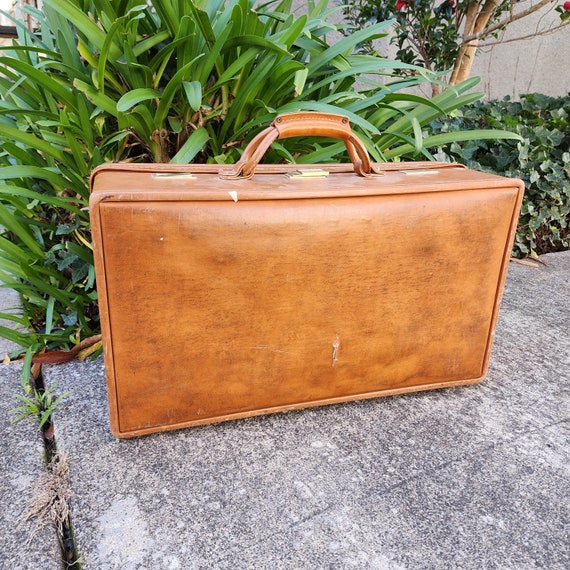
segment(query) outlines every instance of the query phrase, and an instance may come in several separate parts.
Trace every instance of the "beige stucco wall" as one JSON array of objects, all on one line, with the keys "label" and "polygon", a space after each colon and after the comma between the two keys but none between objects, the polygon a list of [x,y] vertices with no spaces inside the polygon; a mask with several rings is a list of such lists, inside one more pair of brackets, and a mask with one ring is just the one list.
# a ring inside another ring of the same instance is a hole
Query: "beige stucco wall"
[{"label": "beige stucco wall", "polygon": [[539,35],[524,40],[509,42],[513,38],[528,36],[549,28],[550,24],[560,24],[559,14],[553,10],[554,5],[548,9],[524,18],[509,25],[502,39],[507,41],[482,49],[475,59],[472,74],[480,76],[482,81],[479,87],[491,98],[500,98],[507,95],[515,98],[522,94],[535,92],[555,96],[561,96],[570,93],[570,24],[553,34]]},{"label": "beige stucco wall", "polygon": [[[537,31],[546,30],[552,24],[560,23],[559,15],[552,9],[558,4],[553,4],[545,9],[511,24],[499,39],[508,41],[482,48],[476,57],[471,75],[481,77],[481,83],[477,86],[478,90],[484,91],[486,98],[501,98],[507,95],[516,98],[525,93],[537,92],[553,96],[570,94],[570,25],[553,34],[541,35],[518,41],[509,41],[513,38],[532,35]],[[531,0],[517,5],[517,11],[525,9],[538,0]],[[299,12],[306,8],[306,3],[296,0],[294,4]],[[430,94],[428,89],[423,95]]]},{"label": "beige stucco wall", "polygon": [[[13,3],[13,0],[0,0],[0,10],[7,11],[9,12]],[[0,13],[0,25],[10,25],[6,18],[2,15]]]},{"label": "beige stucco wall", "polygon": [[[0,10],[13,14],[13,8],[14,0],[0,0]],[[0,26],[12,26],[13,22],[3,14],[0,13]],[[5,38],[0,38],[0,46],[5,45],[10,45],[13,40]]]},{"label": "beige stucco wall", "polygon": [[[0,10],[9,12],[12,4],[12,0],[0,0]],[[0,25],[4,26],[8,26],[13,24],[2,14],[0,14]],[[6,39],[0,38],[0,45],[5,45],[8,43]]]}]

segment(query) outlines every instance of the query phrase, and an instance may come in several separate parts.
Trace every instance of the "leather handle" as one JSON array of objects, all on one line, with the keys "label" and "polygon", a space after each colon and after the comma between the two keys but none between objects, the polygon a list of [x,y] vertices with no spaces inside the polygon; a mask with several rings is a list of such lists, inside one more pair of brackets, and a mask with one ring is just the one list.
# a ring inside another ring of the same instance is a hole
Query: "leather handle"
[{"label": "leather handle", "polygon": [[361,140],[352,132],[348,118],[342,115],[313,112],[285,113],[276,117],[269,127],[262,131],[248,144],[241,157],[234,165],[220,169],[219,176],[226,179],[233,179],[240,178],[247,179],[252,177],[257,166],[268,149],[275,140],[300,136],[320,136],[340,139],[344,142],[356,173],[362,176],[368,176],[379,173],[371,163],[367,150]]}]

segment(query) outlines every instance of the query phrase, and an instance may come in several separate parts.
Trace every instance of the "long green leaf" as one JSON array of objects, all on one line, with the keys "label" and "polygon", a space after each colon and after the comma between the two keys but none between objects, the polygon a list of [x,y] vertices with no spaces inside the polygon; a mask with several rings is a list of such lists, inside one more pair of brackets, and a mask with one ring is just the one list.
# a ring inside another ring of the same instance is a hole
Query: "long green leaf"
[{"label": "long green leaf", "polygon": [[255,73],[249,75],[245,80],[242,87],[232,103],[220,132],[220,135],[223,141],[229,133],[230,126],[234,124],[242,124],[244,116],[250,108],[253,100],[254,102],[258,90],[262,88],[275,64],[276,55],[270,52],[256,67]]},{"label": "long green leaf", "polygon": [[32,259],[29,252],[25,250],[21,247],[17,245],[10,240],[0,237],[0,258],[5,258],[7,256],[16,262],[20,264],[26,265],[30,263]]},{"label": "long green leaf", "polygon": [[307,22],[307,16],[304,14],[297,18],[292,15],[290,15],[286,22],[284,22],[282,31],[276,34],[273,39],[283,45],[284,45],[287,50],[290,50],[294,42],[303,31]]},{"label": "long green leaf", "polygon": [[218,80],[214,86],[213,90],[220,88],[225,83],[234,79],[241,72],[243,72],[244,67],[250,62],[254,60],[259,54],[258,50],[251,48],[242,53],[232,64],[225,69],[223,73],[219,76]]},{"label": "long green leaf", "polygon": [[203,126],[195,131],[191,135],[180,149],[176,155],[171,159],[171,163],[184,164],[189,163],[202,149],[210,137],[207,131]]},{"label": "long green leaf", "polygon": [[54,158],[60,161],[66,160],[61,149],[56,147],[34,134],[29,133],[17,128],[3,125],[1,134],[0,135],[0,142],[4,139],[18,142],[23,144],[29,148],[31,148]]},{"label": "long green leaf", "polygon": [[[0,312],[0,319],[3,320],[15,323],[21,327],[27,325],[27,321],[25,317],[19,316],[21,315],[3,311],[5,312]],[[18,303],[18,306],[13,308],[12,310],[20,312],[21,308]],[[5,283],[2,288],[6,288]]]},{"label": "long green leaf", "polygon": [[[34,46],[28,45],[2,45],[2,52],[5,53],[16,52],[14,53],[18,54],[18,52],[43,54],[43,56],[55,59],[58,59],[59,55],[57,51],[53,51],[45,47]],[[0,10],[0,14],[4,14],[4,12]]]},{"label": "long green leaf", "polygon": [[45,334],[50,334],[53,326],[54,308],[56,299],[53,297],[49,297],[49,298],[46,310],[45,323]]},{"label": "long green leaf", "polygon": [[202,34],[209,48],[213,47],[216,41],[216,36],[211,24],[211,22],[207,12],[197,7],[195,3],[191,1],[189,4],[190,11],[193,17],[197,23]]},{"label": "long green leaf", "polygon": [[67,180],[60,174],[51,170],[50,169],[27,165],[16,165],[12,166],[5,166],[0,169],[0,180],[21,179],[36,179],[45,180],[61,188],[65,187]]},{"label": "long green leaf", "polygon": [[223,73],[222,66],[219,59],[221,53],[226,43],[227,39],[231,34],[232,30],[230,26],[226,26],[218,36],[215,43],[208,51],[205,58],[199,64],[197,68],[198,80],[202,85],[206,85],[211,75],[213,69],[217,69],[218,74]]},{"label": "long green leaf", "polygon": [[[416,71],[418,67],[397,62],[392,60],[382,59],[380,61],[366,57],[359,56],[358,58],[350,57],[347,59],[351,66],[347,69],[339,71],[328,68],[323,68],[317,73],[311,70],[310,76],[313,80],[306,90],[304,94],[307,98],[320,89],[341,81],[342,79],[350,77],[357,77],[363,81],[365,74],[386,74],[390,71],[397,69]],[[417,85],[420,79],[416,77],[412,80],[408,80],[409,86]],[[385,88],[383,84],[375,83],[374,88]]]},{"label": "long green leaf", "polygon": [[250,35],[246,35],[235,37],[225,43],[223,50],[232,49],[230,48],[244,46],[253,47],[275,51],[282,55],[291,56],[284,45],[280,45],[268,39]]},{"label": "long green leaf", "polygon": [[199,110],[202,102],[202,84],[198,81],[193,81],[189,82],[183,82],[182,84],[186,94],[190,107],[195,111]]},{"label": "long green leaf", "polygon": [[181,88],[182,84],[188,77],[189,72],[196,61],[202,57],[202,54],[200,54],[176,72],[170,81],[169,81],[160,97],[160,99],[155,116],[154,121],[157,128],[161,128],[165,121],[167,115],[170,110],[172,102],[177,90]]},{"label": "long green leaf", "polygon": [[115,21],[107,32],[104,43],[101,48],[101,53],[99,54],[97,70],[98,86],[101,93],[104,94],[105,88],[105,82],[106,68],[110,53],[114,45],[116,31],[124,25],[124,18],[120,18]]},{"label": "long green leaf", "polygon": [[31,335],[28,331],[27,333],[18,331],[2,325],[0,325],[0,337],[4,338],[16,344],[25,348],[34,345],[36,341],[35,335]]},{"label": "long green leaf", "polygon": [[359,44],[365,43],[384,36],[388,28],[392,25],[392,21],[387,21],[369,26],[350,35],[337,42],[323,51],[317,56],[311,59],[308,65],[310,71],[314,71],[327,64],[336,57],[348,51],[352,52]]},{"label": "long green leaf", "polygon": [[167,29],[171,37],[175,37],[177,35],[180,19],[173,6],[176,3],[167,1],[157,1],[152,3],[162,21]]},{"label": "long green leaf", "polygon": [[[522,140],[521,136],[510,131],[498,130],[483,130],[459,131],[455,131],[424,137],[423,142],[423,146],[428,148],[445,145],[454,142],[458,142],[472,140],[486,140],[501,139]],[[394,148],[385,152],[386,159],[390,159],[399,156],[413,154],[416,150],[415,145],[409,144],[405,144]]]},{"label": "long green leaf", "polygon": [[[99,51],[101,51],[105,42],[106,36],[106,32],[102,29],[84,12],[74,3],[69,0],[44,0],[44,3],[49,6],[56,12],[62,15],[73,24],[73,26],[92,42]],[[111,57],[116,58],[120,57],[120,52],[116,46],[111,51]]]},{"label": "long green leaf", "polygon": [[135,45],[133,49],[135,56],[139,56],[150,51],[154,47],[164,42],[170,37],[170,33],[168,31],[164,30],[142,40]]},{"label": "long green leaf", "polygon": [[47,93],[51,93],[60,101],[72,106],[74,105],[74,99],[70,90],[51,75],[47,69],[39,69],[23,61],[12,58],[4,57],[0,57],[0,64],[8,69],[12,69],[18,72],[21,76],[27,82],[32,93],[38,98],[45,97]]},{"label": "long green leaf", "polygon": [[43,250],[38,244],[33,235],[30,231],[29,228],[22,224],[4,204],[0,203],[0,224],[8,230],[18,236],[19,239],[29,248],[31,252],[38,256],[43,257]]},{"label": "long green leaf", "polygon": [[140,89],[135,89],[124,94],[118,101],[116,106],[118,112],[125,112],[141,102],[153,99],[158,99],[162,96],[155,90],[150,88],[138,88]]},{"label": "long green leaf", "polygon": [[42,194],[38,192],[10,184],[11,185],[0,184],[0,199],[4,193],[5,194],[11,196],[17,196],[34,200],[57,207],[62,208],[81,216],[84,215],[80,208],[76,206],[71,198],[64,198],[55,196],[51,196],[47,194]]},{"label": "long green leaf", "polygon": [[73,83],[74,87],[85,94],[90,101],[95,105],[99,107],[104,111],[115,117],[117,116],[117,104],[112,98],[100,92],[93,86],[83,81],[76,79]]}]

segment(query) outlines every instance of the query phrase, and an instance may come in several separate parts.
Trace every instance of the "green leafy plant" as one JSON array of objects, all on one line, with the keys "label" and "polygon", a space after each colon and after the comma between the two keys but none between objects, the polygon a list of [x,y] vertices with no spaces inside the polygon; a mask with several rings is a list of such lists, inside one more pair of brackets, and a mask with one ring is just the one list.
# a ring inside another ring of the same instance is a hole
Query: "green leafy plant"
[{"label": "green leafy plant", "polygon": [[29,417],[38,419],[38,426],[41,430],[51,419],[52,413],[65,397],[67,393],[61,395],[54,399],[54,388],[50,386],[47,390],[41,391],[34,389],[30,395],[15,394],[14,396],[23,402],[23,404],[12,409],[11,411],[15,416],[13,421],[17,422]]},{"label": "green leafy plant", "polygon": [[456,142],[441,149],[440,158],[447,160],[456,160],[478,169],[523,179],[526,189],[513,253],[518,257],[533,256],[570,248],[570,96],[555,98],[537,94],[523,96],[520,101],[502,100],[470,105],[457,112],[455,118],[437,121],[432,125],[434,129],[442,133],[458,131],[475,127],[505,126],[521,136],[521,140],[481,141]]},{"label": "green leafy plant", "polygon": [[[25,329],[25,333],[2,327],[0,334],[15,341],[31,352],[58,347],[69,349],[99,331],[88,209],[88,180],[91,169],[107,161],[234,163],[249,140],[281,112],[304,110],[336,112],[347,115],[375,161],[421,156],[432,159],[430,150],[451,141],[516,136],[505,132],[475,129],[468,132],[429,133],[430,122],[482,96],[470,91],[478,81],[472,79],[447,89],[431,100],[402,92],[406,88],[439,79],[418,66],[359,52],[360,45],[385,35],[391,23],[382,21],[329,44],[328,34],[344,30],[344,25],[331,23],[331,16],[342,7],[328,8],[328,2],[308,3],[307,14],[291,15],[291,0],[256,5],[252,0],[148,0],[44,0],[42,11],[27,7],[36,24],[33,32],[18,22],[19,39],[0,56],[0,221],[0,280],[21,293],[24,316],[0,315]],[[343,142],[306,137],[275,144],[266,159],[270,161],[322,162],[345,159]],[[394,72],[405,68],[415,73],[403,79]]]},{"label": "green leafy plant", "polygon": [[34,347],[31,345],[25,353],[20,379],[23,394],[15,393],[14,397],[20,400],[22,404],[9,410],[13,417],[13,424],[27,418],[37,419],[39,429],[45,431],[51,423],[51,417],[53,412],[67,394],[63,394],[54,399],[55,387],[53,386],[45,387],[41,377],[41,371],[39,368],[32,370],[32,362],[34,355]]}]

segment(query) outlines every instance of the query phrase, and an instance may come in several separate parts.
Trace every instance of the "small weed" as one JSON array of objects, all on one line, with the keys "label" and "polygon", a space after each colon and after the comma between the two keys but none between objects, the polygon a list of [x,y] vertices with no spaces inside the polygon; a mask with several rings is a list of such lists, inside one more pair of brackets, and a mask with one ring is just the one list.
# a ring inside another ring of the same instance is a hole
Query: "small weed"
[{"label": "small weed", "polygon": [[67,395],[69,393],[65,393],[54,399],[54,387],[50,386],[45,390],[32,389],[31,393],[27,395],[14,394],[14,397],[22,401],[23,404],[12,409],[11,412],[14,416],[12,423],[16,423],[28,417],[37,418],[39,422],[39,429],[42,430],[48,423],[51,419],[51,415],[56,408]]}]

